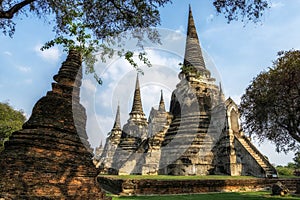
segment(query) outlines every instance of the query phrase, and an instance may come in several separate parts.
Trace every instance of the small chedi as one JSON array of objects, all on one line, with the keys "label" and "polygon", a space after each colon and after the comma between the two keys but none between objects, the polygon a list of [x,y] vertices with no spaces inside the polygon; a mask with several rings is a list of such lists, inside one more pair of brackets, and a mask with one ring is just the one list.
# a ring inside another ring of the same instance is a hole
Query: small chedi
[{"label": "small chedi", "polygon": [[169,113],[166,111],[162,93],[158,109],[152,108],[148,121],[143,111],[138,77],[137,76],[132,109],[127,122],[122,129],[120,121],[120,112],[118,106],[114,125],[107,139],[104,147],[101,151],[101,155],[97,155],[95,162],[102,174],[129,174],[152,175],[162,174],[167,175],[196,175],[225,174],[233,176],[244,175],[250,175],[258,177],[278,176],[276,170],[243,133],[239,123],[239,114],[238,107],[231,98],[225,100],[221,85],[215,85],[216,81],[206,67],[202,53],[191,10],[190,8],[189,13],[184,61],[179,76],[180,80],[172,94]]},{"label": "small chedi", "polygon": [[101,190],[95,180],[98,172],[92,162],[92,158],[91,149],[87,140],[88,138],[85,130],[86,124],[86,115],[84,107],[79,102],[79,95],[82,76],[81,62],[81,56],[76,50],[70,50],[69,54],[66,60],[62,65],[57,75],[53,76],[56,82],[52,83],[52,91],[50,91],[35,104],[30,118],[23,126],[22,130],[13,133],[9,141],[5,143],[5,149],[0,155],[0,198],[9,199],[109,199]]}]

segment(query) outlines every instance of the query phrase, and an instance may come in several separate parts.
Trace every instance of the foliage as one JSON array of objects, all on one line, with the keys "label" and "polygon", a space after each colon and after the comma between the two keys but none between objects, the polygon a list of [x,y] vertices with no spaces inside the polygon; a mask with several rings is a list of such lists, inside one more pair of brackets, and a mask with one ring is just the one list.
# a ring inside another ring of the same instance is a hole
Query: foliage
[{"label": "foliage", "polygon": [[[15,30],[15,19],[30,15],[31,14],[37,17],[45,19],[48,23],[54,23],[54,30],[58,33],[64,33],[69,23],[78,17],[78,13],[85,13],[81,18],[81,22],[91,28],[96,35],[98,39],[100,39],[127,31],[135,27],[141,28],[155,26],[160,22],[158,7],[162,6],[169,2],[169,0],[144,0],[140,1],[132,0],[109,0],[105,1],[91,0],[62,0],[58,1],[48,0],[0,0],[0,29],[2,29],[4,33],[12,36]],[[53,22],[53,16],[55,20]]]},{"label": "foliage", "polygon": [[295,169],[288,166],[277,166],[276,169],[277,171],[279,176],[292,176],[294,175],[294,171]]},{"label": "foliage", "polygon": [[6,140],[8,140],[9,136],[15,131],[19,130],[22,126],[26,119],[22,111],[17,111],[12,108],[8,103],[1,103],[0,101],[0,153],[3,149],[3,145]]},{"label": "foliage", "polygon": [[296,169],[300,169],[300,152],[299,151],[295,153],[295,157],[293,158],[294,164],[294,168]]},{"label": "foliage", "polygon": [[[53,39],[45,44],[42,50],[50,48],[56,44],[62,45],[67,52],[70,49],[76,49],[82,53],[83,60],[86,65],[86,73],[92,73],[98,82],[101,84],[101,80],[96,73],[93,65],[97,61],[95,53],[100,51],[101,60],[104,61],[107,55],[110,59],[115,53],[120,56],[124,56],[127,61],[141,73],[132,51],[121,49],[123,39],[137,38],[137,45],[141,50],[137,57],[144,65],[151,66],[143,49],[143,42],[144,38],[148,38],[151,42],[160,43],[158,31],[150,27],[156,27],[160,22],[159,8],[172,1],[170,0],[109,0],[105,1],[93,0],[62,0],[58,1],[48,0],[0,0],[0,29],[6,35],[13,36],[16,28],[16,19],[31,15],[39,18],[43,18],[46,23],[53,24],[57,36]],[[256,22],[262,15],[264,11],[268,6],[267,0],[254,0],[250,1],[238,0],[215,0],[213,3],[218,13],[224,13],[229,22],[233,20],[237,20],[239,15],[243,18],[247,18]],[[116,47],[121,50],[115,50]]]},{"label": "foliage", "polygon": [[267,139],[275,143],[278,151],[283,151],[285,152],[299,148],[300,136],[300,55],[300,51],[296,50],[289,50],[291,51],[279,52],[278,55],[278,59],[273,62],[273,66],[268,71],[262,72],[253,80],[246,90],[246,93],[242,96],[240,108],[243,121],[243,127],[248,134],[257,136],[260,141]]},{"label": "foliage", "polygon": [[220,15],[220,13],[224,14],[228,21],[228,23],[234,20],[242,19],[241,20],[247,19],[254,22],[259,22],[266,9],[270,7],[268,0],[214,0],[213,4]]},{"label": "foliage", "polygon": [[299,197],[294,197],[290,195],[282,197],[280,196],[272,196],[270,191],[264,191],[260,192],[246,192],[236,193],[238,192],[232,193],[216,193],[200,194],[180,195],[176,195],[150,196],[145,196],[117,197],[113,197],[113,200],[205,200],[209,199],[218,200],[238,200],[242,199],[251,200],[270,200],[291,199],[299,199]]},{"label": "foliage", "polygon": [[[99,38],[103,38],[124,32],[125,31],[132,29],[132,27],[145,27],[156,26],[159,22],[160,18],[158,9],[157,8],[164,5],[172,0],[144,0],[140,1],[134,0],[109,0],[105,1],[91,0],[62,0],[58,1],[50,0],[0,0],[0,28],[5,35],[13,36],[16,26],[16,17],[21,18],[25,16],[32,15],[39,18],[43,18],[47,23],[54,23],[54,30],[58,33],[64,32],[70,21],[77,17],[78,13],[85,13],[82,23],[86,24],[93,29],[98,39]],[[269,6],[268,0],[214,0],[213,4],[218,13],[223,13],[228,20],[228,22],[239,19],[239,15],[242,19],[246,18],[255,22],[259,21],[264,12]]]},{"label": "foliage", "polygon": [[160,22],[159,7],[163,6],[171,0],[144,0],[140,1],[132,0],[110,0],[106,1],[92,0],[75,0],[69,1],[63,0],[59,1],[47,0],[15,0],[11,1],[5,0],[0,0],[0,28],[4,34],[12,36],[15,30],[15,21],[17,17],[27,16],[30,14],[42,18],[49,23],[54,24],[54,29],[57,35],[54,39],[46,43],[42,48],[42,50],[50,48],[57,44],[62,45],[64,50],[75,49],[81,53],[85,64],[87,73],[93,73],[98,82],[101,83],[101,79],[95,74],[94,63],[97,61],[95,53],[101,52],[101,58],[104,62],[106,56],[111,57],[116,53],[120,56],[124,56],[133,66],[139,70],[138,66],[134,59],[134,55],[131,51],[122,49],[124,39],[136,39],[138,47],[142,49],[137,58],[149,67],[150,65],[145,53],[142,48],[144,39],[148,39],[152,42],[156,43],[160,43],[158,31],[151,27],[156,27]]},{"label": "foliage", "polygon": [[188,73],[196,74],[199,73],[196,68],[192,65],[185,65],[181,63],[179,63],[180,68],[182,72],[187,74]]},{"label": "foliage", "polygon": [[294,177],[299,176],[300,172],[300,153],[299,151],[295,153],[295,157],[293,159],[294,162],[290,162],[285,166],[277,166],[276,169],[279,175],[282,176]]}]

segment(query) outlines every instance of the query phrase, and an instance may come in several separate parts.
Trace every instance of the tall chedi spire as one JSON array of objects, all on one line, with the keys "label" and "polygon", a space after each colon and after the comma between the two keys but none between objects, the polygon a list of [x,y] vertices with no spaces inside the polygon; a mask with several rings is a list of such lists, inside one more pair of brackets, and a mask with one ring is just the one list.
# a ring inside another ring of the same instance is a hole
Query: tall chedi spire
[{"label": "tall chedi spire", "polygon": [[140,89],[139,78],[137,74],[135,89],[133,101],[132,109],[130,113],[130,119],[132,120],[136,120],[143,119],[141,120],[146,121],[146,119],[145,115],[143,111],[141,97]]},{"label": "tall chedi spire", "polygon": [[163,112],[167,111],[165,109],[165,105],[163,97],[163,92],[161,89],[161,96],[159,105],[159,109],[158,110]]},{"label": "tall chedi spire", "polygon": [[120,107],[118,103],[117,110],[115,120],[114,125],[112,130],[121,130],[121,126],[120,115]]},{"label": "tall chedi spire", "polygon": [[225,97],[223,91],[221,81],[219,84],[219,103],[221,103],[225,102]]},{"label": "tall chedi spire", "polygon": [[[162,145],[163,149],[161,155],[160,166],[161,174],[184,175],[193,174],[197,175],[206,174],[213,168],[213,155],[212,151],[214,139],[210,134],[211,126],[212,113],[218,113],[213,109],[219,102],[219,95],[220,91],[205,64],[192,13],[191,6],[189,6],[189,11],[186,44],[183,67],[179,75],[181,80],[172,94],[170,105],[170,112],[173,117],[170,127],[165,135]],[[187,160],[186,164],[182,165],[182,160]],[[175,145],[176,151],[173,150]]]},{"label": "tall chedi spire", "polygon": [[184,59],[182,71],[179,76],[182,77],[181,75],[186,74],[184,75],[199,74],[204,75],[209,77],[210,73],[206,68],[200,44],[195,25],[191,8],[191,6],[189,6],[189,12],[188,21],[187,32],[186,45]]},{"label": "tall chedi spire", "polygon": [[134,97],[133,101],[132,110],[130,114],[133,113],[131,114],[138,113],[143,113],[141,98],[140,90],[139,79],[138,75],[137,75],[135,88]]},{"label": "tall chedi spire", "polygon": [[122,134],[121,124],[120,117],[120,107],[118,103],[117,110],[115,120],[112,130],[109,132],[106,141],[103,151],[103,152],[100,156],[99,154],[95,156],[94,160],[96,167],[100,169],[100,173],[102,173],[106,174],[110,173],[110,169],[112,168],[113,158],[118,145],[120,143],[120,139]]},{"label": "tall chedi spire", "polygon": [[110,167],[115,170],[113,173],[124,174],[129,174],[134,173],[135,168],[135,164],[129,165],[125,165],[125,164],[131,156],[134,156],[136,151],[143,140],[145,140],[147,136],[147,130],[148,124],[147,120],[143,111],[142,105],[139,78],[137,74],[134,96],[133,99],[132,111],[129,114],[130,116],[126,123],[123,127],[120,142],[114,154],[113,161]]}]

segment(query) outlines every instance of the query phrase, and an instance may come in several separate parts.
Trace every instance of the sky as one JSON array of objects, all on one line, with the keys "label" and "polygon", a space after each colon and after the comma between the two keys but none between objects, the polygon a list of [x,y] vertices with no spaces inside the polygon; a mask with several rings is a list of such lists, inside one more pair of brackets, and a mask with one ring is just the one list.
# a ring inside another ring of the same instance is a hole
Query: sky
[{"label": "sky", "polygon": [[[184,48],[188,14],[188,5],[191,4],[196,27],[205,58],[206,65],[218,82],[221,82],[226,98],[230,97],[239,103],[241,96],[254,77],[262,71],[268,69],[277,56],[277,52],[281,50],[300,49],[300,17],[299,10],[300,0],[273,0],[270,9],[266,11],[261,23],[255,24],[251,22],[233,22],[228,24],[224,16],[217,14],[212,5],[212,1],[186,0],[173,0],[173,3],[160,9],[161,17],[161,24],[158,28],[162,41],[162,45],[147,43],[145,47],[152,64],[152,68],[142,67],[145,75],[140,75],[141,92],[144,111],[147,118],[152,106],[157,106],[160,98],[160,90],[163,90],[167,109],[169,108],[170,97],[178,82],[179,63],[183,61]],[[22,109],[28,118],[36,101],[46,94],[51,88],[52,77],[57,73],[62,61],[66,59],[66,54],[58,46],[46,51],[40,51],[40,47],[55,36],[51,27],[42,20],[30,17],[17,20],[16,32],[12,39],[0,33],[0,102],[9,102],[15,109]],[[105,140],[107,134],[112,128],[118,102],[121,108],[121,118],[122,126],[126,123],[132,104],[136,72],[123,58],[113,57],[105,63],[97,62],[96,67],[97,72],[102,78],[104,82],[102,86],[98,85],[91,75],[84,76],[81,92],[81,103],[85,106],[88,118],[87,125],[87,131],[91,145],[95,147]],[[293,154],[275,153],[275,146],[267,142],[260,144],[254,140],[259,150],[269,158],[270,162],[280,166],[292,161]]]}]

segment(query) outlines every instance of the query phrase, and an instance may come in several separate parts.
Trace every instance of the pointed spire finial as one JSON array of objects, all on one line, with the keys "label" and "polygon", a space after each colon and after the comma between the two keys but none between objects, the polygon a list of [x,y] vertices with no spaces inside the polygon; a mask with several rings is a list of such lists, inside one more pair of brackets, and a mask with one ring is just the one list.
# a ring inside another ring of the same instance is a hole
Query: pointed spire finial
[{"label": "pointed spire finial", "polygon": [[222,103],[225,101],[225,97],[223,91],[221,82],[219,82],[219,102]]},{"label": "pointed spire finial", "polygon": [[138,73],[137,75],[135,89],[133,102],[132,109],[130,114],[132,114],[136,113],[144,115],[142,106],[140,90],[139,79]]},{"label": "pointed spire finial", "polygon": [[192,12],[191,5],[189,5],[189,10],[188,23],[187,32],[186,45],[184,61],[184,66],[191,66],[195,67],[196,70],[201,71],[206,70],[205,64],[197,33],[194,21]]},{"label": "pointed spire finial", "polygon": [[116,115],[114,124],[113,129],[114,130],[118,130],[116,129],[120,130],[121,129],[120,114],[120,107],[119,103],[118,103]]},{"label": "pointed spire finial", "polygon": [[136,81],[135,89],[140,89],[139,82],[139,76],[137,72]]},{"label": "pointed spire finial", "polygon": [[163,97],[163,90],[161,90],[161,96],[159,106],[159,111],[161,111],[165,112],[166,110],[165,109],[165,105]]},{"label": "pointed spire finial", "polygon": [[222,94],[223,94],[223,91],[221,82],[219,82],[219,93]]}]

